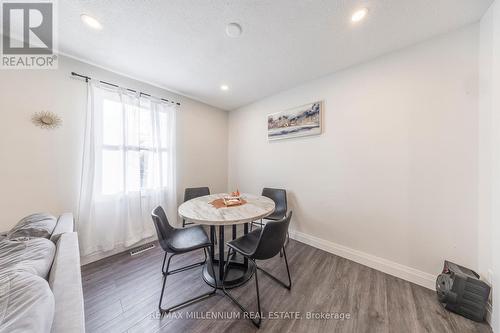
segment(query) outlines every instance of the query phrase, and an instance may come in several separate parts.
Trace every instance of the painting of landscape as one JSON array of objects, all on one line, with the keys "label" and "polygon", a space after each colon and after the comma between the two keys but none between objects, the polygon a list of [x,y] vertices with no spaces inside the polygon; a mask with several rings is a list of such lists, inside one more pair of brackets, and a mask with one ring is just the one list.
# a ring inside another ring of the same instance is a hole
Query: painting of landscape
[{"label": "painting of landscape", "polygon": [[321,134],[322,101],[313,103],[291,109],[277,113],[268,115],[268,139],[273,140]]}]

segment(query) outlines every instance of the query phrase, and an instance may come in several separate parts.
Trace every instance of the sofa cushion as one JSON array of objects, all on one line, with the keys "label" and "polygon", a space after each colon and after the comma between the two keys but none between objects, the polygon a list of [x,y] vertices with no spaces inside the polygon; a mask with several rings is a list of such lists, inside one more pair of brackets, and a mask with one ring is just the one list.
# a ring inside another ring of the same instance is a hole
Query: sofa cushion
[{"label": "sofa cushion", "polygon": [[57,242],[57,249],[52,268],[50,272],[49,283],[55,298],[55,314],[52,329],[53,333],[65,332],[80,333],[85,332],[84,304],[83,297],[77,232],[62,233]]},{"label": "sofa cushion", "polygon": [[19,333],[43,333],[50,332],[52,325],[54,314],[54,297],[48,285],[47,281],[38,276],[24,272],[9,272],[0,273],[0,332]]},{"label": "sofa cushion", "polygon": [[17,239],[25,239],[42,237],[49,239],[56,225],[56,218],[50,214],[44,213],[37,213],[25,217],[22,219],[8,232],[7,237],[12,240]]},{"label": "sofa cushion", "polygon": [[25,241],[14,241],[4,238],[0,240],[0,274],[5,273],[8,271],[22,271],[37,275],[45,279],[47,279],[54,257],[56,251],[55,244],[49,240],[44,238],[36,238]]}]

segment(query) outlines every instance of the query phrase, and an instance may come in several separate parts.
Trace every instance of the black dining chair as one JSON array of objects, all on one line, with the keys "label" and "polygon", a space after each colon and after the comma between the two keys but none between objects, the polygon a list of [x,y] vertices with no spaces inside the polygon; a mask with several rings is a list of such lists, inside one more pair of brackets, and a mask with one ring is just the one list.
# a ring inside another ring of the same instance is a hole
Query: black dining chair
[{"label": "black dining chair", "polygon": [[[288,208],[287,205],[287,195],[286,190],[282,189],[270,188],[263,188],[262,192],[262,196],[267,197],[273,200],[275,204],[275,208],[274,212],[270,215],[259,221],[252,222],[251,228],[252,230],[254,225],[259,225],[261,228],[264,224],[264,221],[277,221],[282,219],[286,216]],[[286,246],[288,242],[289,238],[288,231],[287,234],[287,239],[285,245]],[[282,255],[281,251],[280,253],[281,257]]]},{"label": "black dining chair", "polygon": [[[186,188],[184,194],[184,202],[189,201],[189,200],[203,196],[210,195],[210,191],[208,187],[198,187],[194,188]],[[193,224],[194,223],[188,222],[186,222],[183,218],[183,228],[187,225]]]},{"label": "black dining chair", "polygon": [[[257,270],[258,269],[290,291],[292,283],[284,245],[289,224],[292,216],[292,211],[286,217],[278,221],[271,221],[265,224],[263,228],[259,228],[241,237],[227,243],[229,249],[225,266],[224,275],[222,286],[223,292],[245,313],[255,326],[260,327],[262,316],[261,310]],[[232,296],[225,288],[224,283],[230,268],[230,259],[235,257],[236,252],[253,262],[257,300],[258,316],[251,316],[249,311]],[[288,285],[260,267],[257,266],[256,260],[266,260],[272,258],[282,251],[288,276]]]},{"label": "black dining chair", "polygon": [[[165,213],[162,207],[158,206],[152,211],[152,218],[157,232],[159,243],[165,253],[162,266],[163,284],[159,304],[159,310],[162,315],[176,309],[196,302],[213,295],[216,293],[216,287],[211,291],[168,308],[162,308],[162,301],[166,284],[167,276],[175,274],[204,265],[207,260],[207,251],[210,251],[212,245],[204,229],[200,226],[196,226],[184,229],[177,229],[171,226]],[[194,251],[202,249],[205,257],[203,261],[185,266],[171,271],[169,271],[170,262],[173,257],[177,255]],[[168,252],[171,254],[167,262],[166,269],[165,264]],[[214,277],[215,273],[212,263],[210,262],[211,269]]]}]

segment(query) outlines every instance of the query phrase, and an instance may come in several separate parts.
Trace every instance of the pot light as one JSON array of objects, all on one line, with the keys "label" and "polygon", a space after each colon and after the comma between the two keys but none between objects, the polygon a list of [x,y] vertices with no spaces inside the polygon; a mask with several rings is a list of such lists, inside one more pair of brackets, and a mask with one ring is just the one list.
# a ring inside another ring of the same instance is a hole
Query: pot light
[{"label": "pot light", "polygon": [[234,23],[229,23],[226,27],[226,34],[230,37],[235,38],[239,37],[242,33],[242,28],[240,24],[232,22]]},{"label": "pot light", "polygon": [[102,30],[103,27],[102,26],[100,22],[96,19],[86,14],[82,14],[81,17],[82,22],[83,22],[88,26],[96,30]]},{"label": "pot light", "polygon": [[220,86],[220,89],[223,91],[228,91],[229,90],[229,86],[224,84]]},{"label": "pot light", "polygon": [[359,22],[363,20],[366,16],[368,12],[368,10],[367,8],[363,8],[359,10],[355,11],[351,18],[352,22]]}]

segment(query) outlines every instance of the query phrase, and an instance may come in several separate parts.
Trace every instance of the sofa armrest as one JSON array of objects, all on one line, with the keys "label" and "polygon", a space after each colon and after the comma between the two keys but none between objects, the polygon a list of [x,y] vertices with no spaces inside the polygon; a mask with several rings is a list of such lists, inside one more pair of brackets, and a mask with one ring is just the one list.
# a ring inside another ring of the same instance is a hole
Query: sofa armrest
[{"label": "sofa armrest", "polygon": [[52,333],[61,333],[65,332],[80,333],[85,332],[84,304],[83,297],[80,263],[80,257],[77,232],[62,233],[56,243],[57,248],[53,264],[49,276],[49,284],[54,295],[55,303],[55,309],[54,320],[52,326]]},{"label": "sofa armrest", "polygon": [[74,231],[74,221],[73,214],[69,213],[65,213],[58,217],[57,223],[53,231],[50,239],[54,242],[58,242],[57,241],[61,234],[66,233],[70,233]]}]

